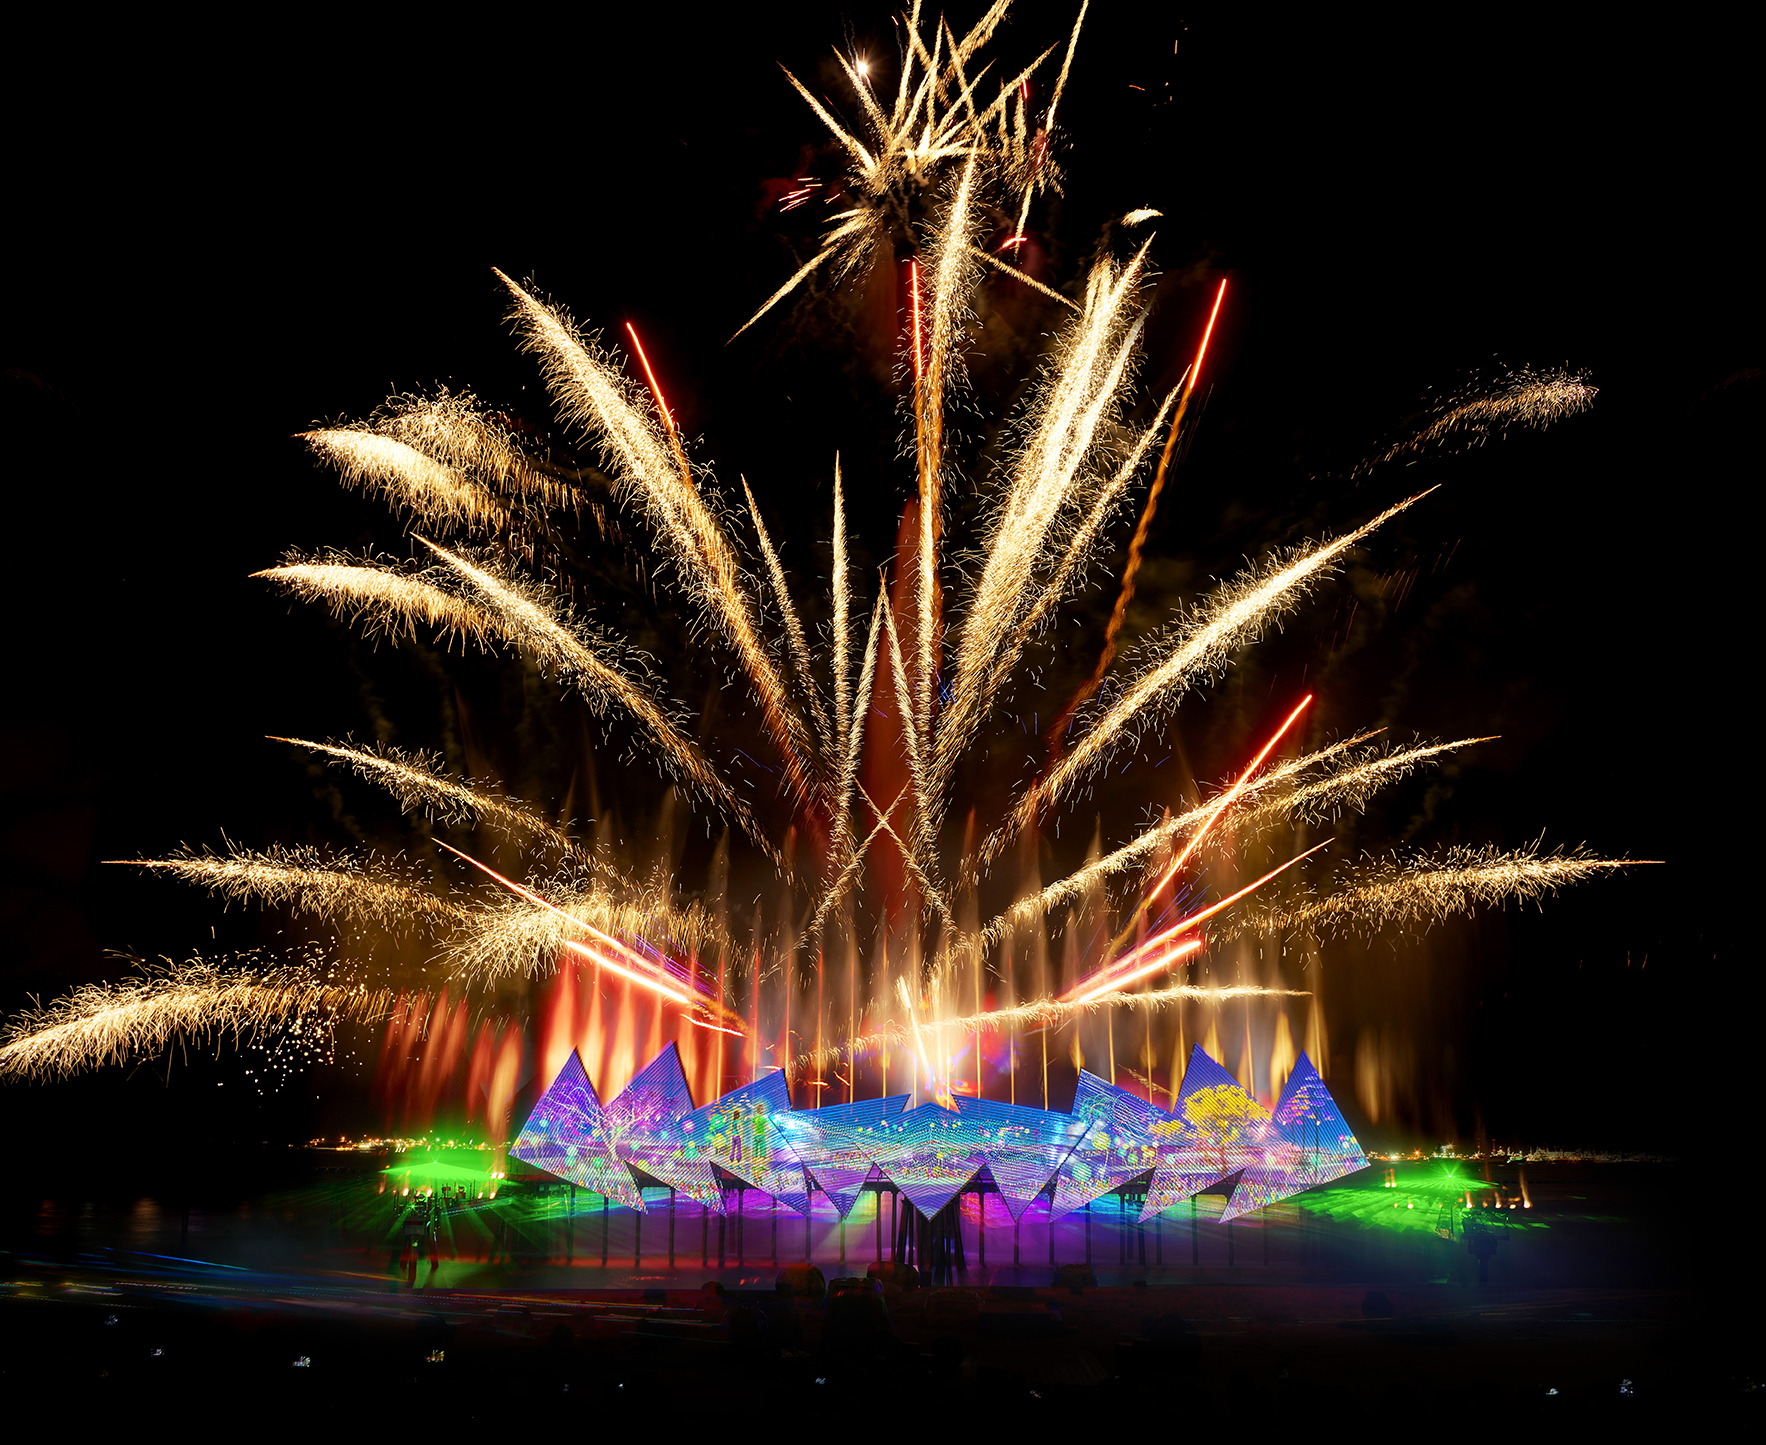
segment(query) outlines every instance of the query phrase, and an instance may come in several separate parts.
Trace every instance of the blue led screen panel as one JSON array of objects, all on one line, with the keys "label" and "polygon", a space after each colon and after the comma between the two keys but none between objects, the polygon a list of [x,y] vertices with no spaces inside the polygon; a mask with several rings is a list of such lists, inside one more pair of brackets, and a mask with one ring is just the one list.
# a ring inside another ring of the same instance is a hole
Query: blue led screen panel
[{"label": "blue led screen panel", "polygon": [[617,1157],[601,1105],[578,1054],[574,1050],[540,1098],[509,1153],[514,1158],[642,1212],[645,1205],[629,1171]]},{"label": "blue led screen panel", "polygon": [[1309,1058],[1302,1053],[1277,1104],[1272,1121],[1271,1137],[1258,1168],[1249,1169],[1222,1216],[1225,1221],[1366,1167],[1366,1156]]},{"label": "blue led screen panel", "polygon": [[682,1120],[677,1166],[703,1160],[730,1177],[779,1199],[804,1195],[803,1166],[778,1126],[780,1120],[792,1112],[786,1076],[777,1070],[698,1109]]},{"label": "blue led screen panel", "polygon": [[[796,1110],[777,1119],[778,1132],[837,1209],[840,1218],[847,1219],[875,1165],[865,1131],[870,1126],[900,1114],[909,1100],[907,1094],[806,1110]],[[781,1193],[776,1197],[800,1212],[808,1212],[808,1194],[800,1190],[796,1195]]]},{"label": "blue led screen panel", "polygon": [[1040,1195],[1090,1127],[1085,1120],[1029,1107],[960,1096],[956,1101],[959,1115],[979,1131],[979,1146],[990,1175],[1015,1222],[1033,1200]]},{"label": "blue led screen panel", "polygon": [[620,1158],[631,1167],[721,1213],[723,1198],[709,1159],[685,1156],[682,1147],[686,1136],[681,1126],[693,1110],[692,1098],[676,1046],[671,1042],[640,1070],[605,1110],[609,1131]]},{"label": "blue led screen panel", "polygon": [[1234,1174],[1261,1163],[1261,1150],[1279,1139],[1270,1115],[1198,1046],[1193,1050],[1179,1095],[1175,1122],[1158,1145],[1157,1162],[1140,1218],[1147,1219]]},{"label": "blue led screen panel", "polygon": [[893,1118],[885,1118],[854,1132],[879,1168],[925,1216],[932,1216],[969,1183],[988,1160],[982,1150],[982,1124],[939,1105],[929,1102]]},{"label": "blue led screen panel", "polygon": [[1159,1148],[1180,1126],[1175,1117],[1133,1094],[1083,1070],[1080,1074],[1071,1117],[1085,1126],[1085,1132],[1060,1168],[1052,1201],[1052,1217],[1060,1217],[1156,1168]]}]

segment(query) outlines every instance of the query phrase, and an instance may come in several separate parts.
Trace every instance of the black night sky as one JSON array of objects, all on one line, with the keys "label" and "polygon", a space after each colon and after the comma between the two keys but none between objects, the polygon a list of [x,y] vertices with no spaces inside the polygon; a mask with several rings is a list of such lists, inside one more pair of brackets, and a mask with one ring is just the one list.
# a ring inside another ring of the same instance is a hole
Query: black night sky
[{"label": "black night sky", "polygon": [[[1501,28],[1442,11],[1387,29],[1325,13],[1301,20],[1095,4],[1061,116],[1070,185],[1041,238],[1046,276],[1070,281],[1108,218],[1140,205],[1164,211],[1145,387],[1176,380],[1216,279],[1229,276],[1205,414],[1158,516],[1141,602],[1148,621],[1266,547],[1353,524],[1419,481],[1445,486],[1365,551],[1370,573],[1421,566],[1419,586],[1320,695],[1332,729],[1389,720],[1396,736],[1501,733],[1503,740],[1369,813],[1357,842],[1567,844],[1664,861],[1524,912],[1487,913],[1406,947],[1343,948],[1327,985],[1334,1085],[1370,1030],[1410,1063],[1378,1138],[1472,1137],[1669,1152],[1684,1143],[1685,1101],[1659,1092],[1664,1070],[1717,1087],[1745,1053],[1756,997],[1724,915],[1749,896],[1738,841],[1752,783],[1741,628],[1761,383],[1760,294],[1734,37],[1615,35],[1590,11],[1510,16]],[[284,922],[98,864],[194,844],[350,841],[324,790],[267,734],[368,736],[380,708],[426,744],[392,661],[247,578],[291,546],[409,547],[378,504],[340,491],[289,436],[317,419],[365,415],[393,389],[467,384],[543,434],[552,426],[535,372],[508,339],[492,265],[537,283],[591,325],[640,327],[684,425],[728,487],[747,476],[803,584],[823,576],[832,453],[842,451],[869,562],[885,558],[913,475],[893,457],[897,405],[868,352],[812,304],[723,342],[789,271],[813,224],[769,206],[769,185],[827,160],[818,126],[775,63],[836,94],[828,44],[893,56],[887,11],[764,7],[756,20],[643,7],[616,32],[586,20],[355,27],[304,16],[256,34],[18,32],[9,65],[5,315],[7,704],[0,718],[0,1008],[118,972],[110,948],[153,954],[270,942]],[[145,1138],[196,1128],[252,1140],[376,1126],[361,1077],[339,1071],[266,1102],[212,1103],[222,1063],[4,1090],[26,1147],[60,1136],[74,1110],[101,1110]],[[1510,365],[1588,369],[1601,394],[1587,415],[1358,487],[1343,474],[1430,395]],[[1233,755],[1197,715],[1225,708],[1240,738],[1300,682],[1300,659],[1346,615],[1349,580],[1326,590],[1271,653],[1176,719],[1197,771],[1216,777]],[[1001,32],[1007,58],[1065,37],[1070,11],[1036,4]],[[1114,585],[1101,573],[1088,615],[1104,616]],[[983,345],[977,387],[1005,369]]]}]

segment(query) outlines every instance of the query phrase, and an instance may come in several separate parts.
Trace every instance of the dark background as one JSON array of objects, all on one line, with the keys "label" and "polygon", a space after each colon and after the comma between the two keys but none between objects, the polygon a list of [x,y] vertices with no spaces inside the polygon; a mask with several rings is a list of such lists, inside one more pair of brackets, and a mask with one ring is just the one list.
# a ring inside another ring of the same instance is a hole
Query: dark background
[{"label": "dark background", "polygon": [[[1364,518],[1411,480],[1342,474],[1429,395],[1502,365],[1583,366],[1602,390],[1592,413],[1417,472],[1447,485],[1367,554],[1366,575],[1453,558],[1339,678],[1330,725],[1390,720],[1399,734],[1504,733],[1438,789],[1423,784],[1362,823],[1364,841],[1588,844],[1668,865],[1585,886],[1547,906],[1441,929],[1423,945],[1342,950],[1327,990],[1335,1084],[1370,1029],[1410,1064],[1379,1138],[1471,1136],[1679,1153],[1701,1114],[1665,1077],[1723,1091],[1756,1018],[1754,984],[1725,922],[1745,890],[1740,834],[1752,788],[1742,616],[1760,390],[1759,289],[1737,57],[1749,38],[1694,24],[1673,36],[1614,30],[1583,13],[1507,15],[1499,28],[1457,14],[1298,22],[1102,5],[1089,17],[1061,118],[1070,183],[1044,238],[1049,278],[1070,280],[1108,216],[1144,204],[1164,211],[1147,381],[1170,383],[1187,357],[1216,277],[1231,276],[1197,441],[1158,518],[1139,619],[1189,597],[1248,553]],[[819,578],[832,450],[841,448],[870,558],[884,557],[911,477],[892,460],[895,403],[812,304],[723,342],[785,275],[810,228],[767,208],[768,184],[814,163],[822,136],[773,63],[838,94],[823,57],[843,36],[894,75],[887,12],[769,7],[754,20],[659,10],[611,22],[479,21],[451,28],[302,19],[260,32],[14,30],[5,103],[10,150],[3,333],[7,448],[0,1006],[117,972],[107,948],[157,953],[271,941],[282,923],[97,865],[194,843],[336,840],[333,800],[267,734],[370,733],[373,655],[246,578],[287,548],[398,542],[378,506],[341,493],[288,436],[316,419],[364,415],[390,391],[453,378],[544,427],[535,374],[508,341],[491,265],[529,277],[595,325],[638,324],[699,454],[756,484],[790,563]],[[68,1149],[70,1136],[280,1139],[375,1125],[358,1070],[258,1100],[222,1062],[4,1090],[22,1158]],[[1065,37],[1070,11],[1030,5],[1001,34],[1008,57]],[[1342,590],[1324,594],[1291,649],[1337,626]],[[1231,686],[1275,694],[1279,659]],[[1216,761],[1201,733],[1189,739],[1198,774]]]}]

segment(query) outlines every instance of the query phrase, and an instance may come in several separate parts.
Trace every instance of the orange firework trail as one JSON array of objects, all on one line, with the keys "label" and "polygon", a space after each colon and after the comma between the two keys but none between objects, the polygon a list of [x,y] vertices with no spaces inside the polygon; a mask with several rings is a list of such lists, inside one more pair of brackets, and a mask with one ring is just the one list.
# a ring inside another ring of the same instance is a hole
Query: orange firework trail
[{"label": "orange firework trail", "polygon": [[675,459],[687,484],[691,486],[691,471],[670,410],[634,326],[628,321],[625,325],[645,375],[668,434]]},{"label": "orange firework trail", "polygon": [[1050,750],[1058,750],[1075,712],[1095,694],[1114,658],[1120,633],[1125,623],[1127,610],[1133,599],[1144,547],[1191,396],[1194,391],[1227,284],[1222,278],[1195,360],[1186,372],[1182,394],[1135,532],[1131,540],[1120,591],[1107,628],[1104,646],[1091,678],[1078,690],[1051,727],[1049,735]]},{"label": "orange firework trail", "polygon": [[570,923],[630,962],[630,967],[605,956],[601,951],[574,940],[565,940],[563,946],[594,963],[681,1005],[726,1013],[727,1009],[695,990],[692,997],[681,991],[682,980],[658,975],[652,962],[616,938],[559,908],[539,895],[444,841],[437,840],[440,846],[482,872],[520,897]]},{"label": "orange firework trail", "polygon": [[1196,834],[1178,854],[1157,883],[1147,893],[1148,900],[1170,881],[1201,842],[1218,819],[1240,794],[1282,738],[1313,700],[1313,695],[1309,694],[1296,707],[1239,778],[1217,804]]},{"label": "orange firework trail", "polygon": [[1243,791],[1276,746],[1314,698],[1310,693],[1297,706],[1228,791],[1220,798],[1196,832],[1174,858],[1155,884],[1149,888],[1112,945],[1112,950],[1120,945],[1136,925],[1154,898],[1177,874],[1206,837],[1214,825]]},{"label": "orange firework trail", "polygon": [[[1327,839],[1284,863],[1228,897],[1182,919],[1162,932],[1147,940],[1115,963],[1095,973],[1075,986],[1070,995],[1077,1002],[1084,1002],[1121,987],[1130,981],[1144,976],[1159,965],[1148,966],[1126,977],[1122,973],[1150,951],[1169,946],[1172,940],[1246,897],[1333,840]],[[1186,947],[1164,957],[1159,964],[1168,962],[1194,949]],[[1203,940],[1196,940],[1195,947],[1201,947]]]}]

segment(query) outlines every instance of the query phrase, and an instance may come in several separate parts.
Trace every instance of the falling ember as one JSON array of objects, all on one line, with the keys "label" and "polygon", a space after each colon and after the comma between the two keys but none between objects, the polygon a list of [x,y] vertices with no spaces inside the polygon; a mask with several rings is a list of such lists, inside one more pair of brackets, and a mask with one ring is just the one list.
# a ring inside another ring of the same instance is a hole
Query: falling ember
[{"label": "falling ember", "polygon": [[[876,88],[868,58],[839,58],[851,90],[828,102],[786,75],[832,137],[842,176],[792,179],[780,209],[838,195],[814,254],[763,302],[741,333],[810,280],[883,285],[884,334],[912,366],[910,458],[866,506],[902,505],[890,567],[867,583],[836,456],[830,596],[813,605],[791,591],[794,533],[767,516],[799,494],[722,485],[689,450],[633,323],[612,346],[529,284],[499,276],[522,351],[534,357],[558,425],[595,459],[566,469],[468,392],[393,397],[369,419],[303,433],[315,457],[410,524],[415,563],[332,552],[290,556],[255,576],[389,644],[447,639],[503,660],[523,699],[562,739],[603,721],[623,775],[617,803],[544,767],[523,798],[465,776],[459,759],[518,755],[455,729],[444,754],[283,739],[422,817],[405,854],[281,847],[180,853],[131,865],[235,900],[288,911],[341,936],[282,956],[200,960],[81,988],[15,1019],[0,1049],[0,1077],[49,1077],[210,1042],[384,1024],[379,1088],[388,1105],[425,1118],[463,1084],[467,1111],[500,1144],[525,1081],[578,1055],[607,1098],[672,1039],[693,1091],[708,1098],[782,1068],[801,1102],[858,1102],[896,1090],[949,1105],[962,1093],[1032,1101],[1069,1058],[1174,1102],[1195,1039],[1277,1091],[1297,1062],[1286,999],[1306,997],[1305,1052],[1328,1068],[1323,1004],[1315,990],[1177,982],[1177,972],[1254,929],[1304,941],[1426,926],[1632,865],[1582,852],[1464,850],[1350,863],[1340,842],[1296,836],[1475,740],[1369,746],[1377,727],[1291,757],[1311,696],[1187,807],[1167,771],[1124,805],[1121,764],[1426,491],[1354,504],[1361,524],[1253,559],[1148,639],[1140,661],[1108,678],[1161,491],[1182,450],[1227,287],[1221,280],[1181,381],[1166,396],[1141,396],[1158,266],[1148,207],[1125,212],[1081,272],[1048,285],[1012,265],[1069,162],[1058,115],[1084,20],[1019,72],[993,74],[978,56],[1006,11],[1000,4],[965,34],[912,16],[894,97]],[[998,425],[956,427],[957,408],[986,405],[963,367],[986,286],[1028,286],[1062,306],[1043,361]],[[1524,374],[1445,404],[1375,461],[1426,457],[1514,425],[1546,425],[1590,405],[1595,389],[1571,372]],[[585,506],[599,529],[669,579],[670,626],[618,634],[591,620],[600,574],[575,572]],[[1035,657],[1071,603],[1090,616],[1089,568],[1126,540],[1129,553],[1091,680],[1071,696],[1047,691]],[[1108,767],[1111,779],[1084,863],[1050,841]],[[1016,775],[989,770],[1017,730],[1037,747]],[[679,807],[707,837],[691,851],[665,822],[627,843]],[[646,654],[645,637],[685,637],[691,659]],[[652,765],[662,803],[622,812]],[[723,677],[702,715],[674,698]],[[906,345],[891,301],[907,255]],[[1130,538],[1135,487],[1148,489]]]}]

